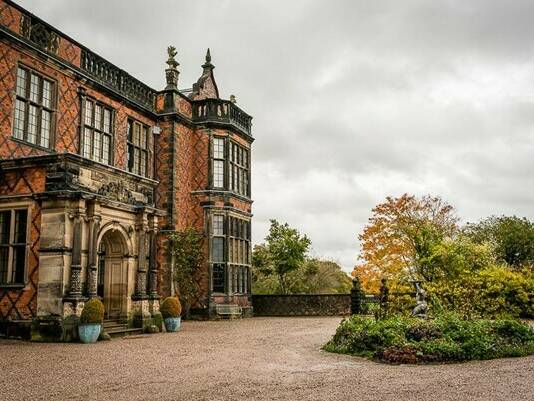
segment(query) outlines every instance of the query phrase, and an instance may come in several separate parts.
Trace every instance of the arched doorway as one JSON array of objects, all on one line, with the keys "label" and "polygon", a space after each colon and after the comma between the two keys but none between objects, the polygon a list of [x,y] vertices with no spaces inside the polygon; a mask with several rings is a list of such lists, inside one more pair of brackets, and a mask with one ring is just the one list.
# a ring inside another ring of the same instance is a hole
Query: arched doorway
[{"label": "arched doorway", "polygon": [[118,318],[126,315],[127,301],[128,265],[127,260],[128,248],[123,235],[119,230],[111,229],[102,235],[98,248],[98,259],[97,294],[103,301],[105,309],[105,314],[107,318]]}]

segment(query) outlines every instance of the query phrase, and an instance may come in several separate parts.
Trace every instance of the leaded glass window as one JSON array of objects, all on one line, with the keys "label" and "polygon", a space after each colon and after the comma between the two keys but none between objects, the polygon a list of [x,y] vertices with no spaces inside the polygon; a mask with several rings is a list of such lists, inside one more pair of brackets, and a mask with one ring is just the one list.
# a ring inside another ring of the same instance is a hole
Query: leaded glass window
[{"label": "leaded glass window", "polygon": [[0,211],[0,284],[20,284],[24,283],[27,248],[27,220],[28,214],[27,209],[18,209],[14,210],[8,210]]},{"label": "leaded glass window", "polygon": [[213,152],[212,161],[212,187],[225,189],[250,198],[250,150],[232,141],[229,141],[222,137],[214,137],[212,141]]},{"label": "leaded glass window", "polygon": [[251,261],[250,252],[250,242],[251,238],[250,221],[244,219],[236,216],[228,216],[228,240],[229,248],[228,252],[229,256],[229,262],[231,270],[231,292],[236,293],[249,293],[249,285],[248,278]]},{"label": "leaded glass window", "polygon": [[213,245],[212,256],[213,262],[217,263],[222,262],[224,262],[224,238],[216,237],[214,237],[212,241]]},{"label": "leaded glass window", "polygon": [[225,271],[224,264],[215,264],[213,265],[212,276],[212,288],[213,292],[224,293],[225,289],[224,287],[225,285]]},{"label": "leaded glass window", "polygon": [[19,66],[17,69],[16,94],[13,124],[13,137],[41,147],[49,148],[51,144],[54,110],[54,93],[55,87],[53,82],[36,73],[32,70]]},{"label": "leaded glass window", "polygon": [[212,267],[212,290],[215,292],[224,292],[226,265],[226,241],[225,218],[224,214],[213,214],[211,219],[212,223],[211,234],[211,259],[213,264]]},{"label": "leaded glass window", "polygon": [[213,139],[213,166],[212,177],[213,187],[218,188],[225,188],[224,176],[225,154],[224,150],[225,146],[225,138],[215,137]]},{"label": "leaded glass window", "polygon": [[229,178],[229,185],[231,190],[241,195],[250,196],[250,187],[249,182],[250,172],[249,165],[250,161],[249,156],[249,151],[239,144],[232,142],[230,143]]},{"label": "leaded glass window", "polygon": [[213,218],[213,235],[224,235],[224,216],[222,215],[214,215]]},{"label": "leaded glass window", "polygon": [[128,150],[128,171],[141,176],[147,176],[148,172],[147,168],[148,164],[149,129],[149,127],[144,125],[139,122],[130,119],[128,122],[127,134]]},{"label": "leaded glass window", "polygon": [[84,123],[82,139],[83,142],[82,151],[83,156],[98,162],[110,165],[112,162],[111,151],[113,131],[113,110],[110,108],[91,99],[87,98],[84,102]]}]

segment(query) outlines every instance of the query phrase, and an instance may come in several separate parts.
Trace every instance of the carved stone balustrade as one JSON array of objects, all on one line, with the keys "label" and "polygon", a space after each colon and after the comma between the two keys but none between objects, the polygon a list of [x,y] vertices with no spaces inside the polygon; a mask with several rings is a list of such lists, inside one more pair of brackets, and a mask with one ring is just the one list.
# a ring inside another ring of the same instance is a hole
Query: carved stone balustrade
[{"label": "carved stone balustrade", "polygon": [[252,117],[243,111],[236,105],[230,101],[218,99],[206,99],[193,102],[193,120],[198,123],[207,122],[211,122],[234,126],[247,135],[252,136],[251,130],[252,126]]},{"label": "carved stone balustrade", "polygon": [[82,49],[81,58],[81,68],[95,79],[102,84],[115,90],[130,100],[154,112],[155,98],[155,91],[140,81],[134,78],[126,72],[107,61],[101,57],[85,49]]}]

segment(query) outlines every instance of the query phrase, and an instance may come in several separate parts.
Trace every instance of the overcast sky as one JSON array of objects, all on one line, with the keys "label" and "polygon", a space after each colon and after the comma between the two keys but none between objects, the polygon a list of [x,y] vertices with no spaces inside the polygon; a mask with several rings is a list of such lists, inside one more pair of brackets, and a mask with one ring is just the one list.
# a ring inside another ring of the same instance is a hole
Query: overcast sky
[{"label": "overcast sky", "polygon": [[257,0],[126,1],[20,0],[20,4],[157,90],[163,88],[167,45],[173,44],[178,50],[181,88],[188,88],[199,77],[206,48],[210,47],[221,97],[235,94],[239,105],[254,117],[253,174],[254,242],[262,242],[272,217],[288,223],[311,236],[314,255],[336,260],[349,272],[355,263],[359,248],[357,237],[370,215],[370,210],[388,195],[397,196],[403,193],[440,195],[456,207],[463,221],[474,221],[491,214],[514,214],[534,218],[534,1],[409,1],[335,1]]}]

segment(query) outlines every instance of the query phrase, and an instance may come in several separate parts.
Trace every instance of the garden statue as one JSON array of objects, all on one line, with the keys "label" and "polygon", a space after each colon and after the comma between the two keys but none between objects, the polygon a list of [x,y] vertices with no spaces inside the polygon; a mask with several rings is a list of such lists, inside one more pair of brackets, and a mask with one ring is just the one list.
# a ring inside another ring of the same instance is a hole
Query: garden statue
[{"label": "garden statue", "polygon": [[426,318],[427,314],[428,306],[426,300],[426,291],[422,288],[421,283],[416,281],[414,284],[417,290],[416,295],[416,305],[412,312],[412,316],[417,317]]}]

